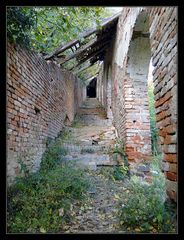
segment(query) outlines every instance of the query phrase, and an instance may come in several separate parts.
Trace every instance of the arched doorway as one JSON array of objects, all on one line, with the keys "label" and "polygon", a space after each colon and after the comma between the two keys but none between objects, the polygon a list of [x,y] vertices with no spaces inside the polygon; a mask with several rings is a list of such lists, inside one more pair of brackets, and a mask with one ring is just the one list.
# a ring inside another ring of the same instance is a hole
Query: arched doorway
[{"label": "arched doorway", "polygon": [[97,78],[93,78],[89,84],[87,85],[86,90],[86,94],[88,98],[96,98],[96,84]]}]

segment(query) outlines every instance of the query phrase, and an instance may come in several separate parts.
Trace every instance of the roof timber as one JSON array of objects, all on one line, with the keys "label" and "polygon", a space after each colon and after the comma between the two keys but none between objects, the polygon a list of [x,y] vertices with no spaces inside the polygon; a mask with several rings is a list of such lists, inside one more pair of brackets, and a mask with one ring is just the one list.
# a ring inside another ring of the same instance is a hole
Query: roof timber
[{"label": "roof timber", "polygon": [[[109,42],[112,37],[113,36],[112,31],[108,31],[108,33],[103,35],[97,38],[93,38],[90,42],[84,45],[81,45],[81,48],[79,48],[72,54],[67,57],[58,63],[62,65],[63,64],[68,61],[69,61],[74,58],[79,56],[79,54],[81,59],[81,56],[83,56],[83,54],[87,53],[90,49],[91,48],[95,48],[95,44],[96,46],[100,45],[101,42],[106,40],[107,38]],[[56,56],[59,58],[60,56],[61,55]]]},{"label": "roof timber", "polygon": [[107,27],[118,19],[120,15],[120,13],[117,13],[111,17],[101,22],[100,26],[102,30],[99,29],[99,27],[95,27],[89,30],[84,32],[80,35],[78,39],[76,39],[72,40],[65,45],[64,46],[60,46],[53,51],[53,52],[49,54],[44,57],[47,61],[48,60],[54,57],[68,49],[74,46],[79,43],[80,44],[81,44],[81,40],[82,38],[86,38],[95,33],[99,33],[106,27]]},{"label": "roof timber", "polygon": [[89,59],[90,59],[101,53],[104,53],[107,48],[108,48],[109,44],[109,42],[106,42],[104,46],[97,50],[86,56],[81,60],[78,62],[79,63],[68,70],[72,71],[73,70],[83,63]]},{"label": "roof timber", "polygon": [[89,48],[93,46],[96,41],[96,39],[92,39],[90,42],[85,45],[82,45],[84,46],[80,48],[71,55],[67,57],[58,63],[61,64],[62,64],[76,57],[83,52]]},{"label": "roof timber", "polygon": [[94,65],[94,63],[90,63],[89,65],[85,66],[82,68],[78,70],[76,71],[78,72],[74,72],[74,74],[78,74],[86,70],[87,69],[88,69]]}]

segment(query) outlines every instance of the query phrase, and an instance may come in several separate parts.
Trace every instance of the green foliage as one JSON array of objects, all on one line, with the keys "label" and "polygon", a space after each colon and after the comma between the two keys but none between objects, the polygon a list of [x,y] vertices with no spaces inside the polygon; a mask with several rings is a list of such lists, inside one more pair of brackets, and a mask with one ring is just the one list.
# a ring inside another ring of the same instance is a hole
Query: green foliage
[{"label": "green foliage", "polygon": [[25,47],[29,48],[30,46],[30,38],[29,34],[31,29],[35,26],[35,13],[34,8],[30,7],[7,7],[7,36],[10,42],[17,42]]},{"label": "green foliage", "polygon": [[8,38],[15,42],[26,45],[26,46],[39,52],[49,52],[56,48],[59,45],[64,44],[70,40],[77,37],[82,31],[88,28],[93,26],[94,22],[98,25],[100,18],[104,16],[109,14],[105,7],[63,7],[54,6],[50,7],[7,7],[7,26]]},{"label": "green foliage", "polygon": [[[52,143],[43,156],[40,169],[38,172],[27,175],[24,177],[18,177],[15,184],[8,188],[8,194],[7,204],[8,212],[7,214],[8,218],[8,232],[13,233],[17,233],[30,232],[35,233],[39,232],[43,233],[48,232],[59,232],[63,224],[71,220],[72,214],[71,209],[73,201],[77,200],[81,200],[84,198],[84,194],[89,186],[89,183],[84,171],[75,168],[75,166],[66,163],[61,165],[62,158],[67,152],[62,146],[63,139],[69,138],[69,134],[67,131],[63,131],[55,142]],[[26,167],[20,160],[19,162],[22,171],[26,171]]]},{"label": "green foliage", "polygon": [[122,197],[127,200],[121,208],[119,213],[120,217],[120,223],[122,226],[122,228],[129,228],[133,233],[137,228],[141,232],[147,233],[148,232],[174,232],[173,220],[171,216],[170,208],[165,203],[166,198],[165,181],[165,177],[161,171],[158,172],[158,167],[156,172],[151,183],[143,182],[136,176],[132,176],[129,183],[128,188],[128,192],[124,193]]},{"label": "green foliage", "polygon": [[128,167],[129,166],[128,162],[128,158],[125,150],[125,146],[123,141],[119,139],[120,140],[117,140],[115,145],[111,152],[116,154],[116,153],[121,155],[123,159],[125,167]]},{"label": "green foliage", "polygon": [[121,166],[114,166],[113,169],[114,170],[113,173],[112,178],[115,180],[124,180],[125,177],[127,177],[128,171],[128,167],[127,167],[123,165]]},{"label": "green foliage", "polygon": [[44,153],[42,161],[40,166],[42,171],[46,170],[50,169],[48,170],[54,169],[57,165],[62,159],[62,155],[66,155],[67,153],[66,149],[65,149],[62,147],[58,145],[54,145],[56,146],[50,148]]},{"label": "green foliage", "polygon": [[7,203],[8,211],[8,232],[13,233],[19,233],[30,232],[34,233],[41,232],[43,233],[48,232],[60,232],[62,224],[70,221],[72,215],[70,210],[73,202],[78,199],[83,200],[85,192],[89,186],[89,183],[87,178],[83,171],[75,168],[68,164],[63,164],[62,166],[58,164],[62,155],[63,155],[67,152],[59,145],[59,140],[46,151],[46,152],[43,158],[40,171],[31,174],[23,178],[18,177],[15,184],[8,189],[8,205]]},{"label": "green foliage", "polygon": [[20,166],[20,174],[21,172],[24,176],[28,176],[29,175],[29,171],[26,165],[22,160],[23,159],[18,159],[18,163]]},{"label": "green foliage", "polygon": [[155,104],[154,98],[153,87],[153,83],[150,83],[148,86],[148,96],[149,104],[150,120],[151,136],[152,147],[152,151],[153,155],[157,155],[159,153],[158,146],[158,130],[156,126],[156,120],[155,109],[154,102]]}]

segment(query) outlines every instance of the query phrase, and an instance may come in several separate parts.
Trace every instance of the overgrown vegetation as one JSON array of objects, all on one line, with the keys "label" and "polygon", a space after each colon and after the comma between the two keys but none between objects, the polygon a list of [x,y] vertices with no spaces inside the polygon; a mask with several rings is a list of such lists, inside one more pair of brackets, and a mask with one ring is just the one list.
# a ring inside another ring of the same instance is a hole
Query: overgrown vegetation
[{"label": "overgrown vegetation", "polygon": [[166,200],[166,194],[165,177],[160,168],[159,158],[157,157],[152,163],[151,167],[153,175],[152,182],[148,184],[146,181],[142,181],[140,177],[134,176],[131,177],[126,191],[122,194],[121,199],[123,199],[123,203],[120,208],[119,212],[121,228],[129,231],[130,232],[142,232],[147,233],[151,232],[156,233],[170,233],[176,231],[174,223],[176,219],[176,214],[173,205]]},{"label": "overgrown vegetation", "polygon": [[156,121],[155,108],[154,103],[155,105],[154,94],[153,89],[154,91],[153,83],[151,80],[148,85],[148,98],[149,104],[150,120],[150,124],[151,136],[152,150],[152,154],[155,155],[159,154],[158,143],[158,130],[156,126]]},{"label": "overgrown vegetation", "polygon": [[115,180],[124,180],[128,173],[128,167],[124,166],[124,164],[121,166],[114,166],[113,169],[112,179]]},{"label": "overgrown vegetation", "polygon": [[[62,156],[66,154],[66,150],[61,147],[62,138],[59,138],[46,152],[43,157],[40,170],[38,172],[30,174],[23,178],[18,177],[15,184],[8,189],[8,199],[7,203],[8,213],[7,225],[9,233],[22,233],[26,232],[37,233],[41,232],[42,233],[56,233],[61,231],[63,224],[69,222],[72,217],[72,203],[78,200],[82,201],[89,186],[88,180],[83,170],[77,169],[68,163],[62,163]],[[68,136],[66,133],[64,137]]]},{"label": "overgrown vegetation", "polygon": [[129,177],[129,168],[128,159],[127,155],[125,151],[125,147],[123,141],[121,140],[117,140],[114,146],[114,148],[110,149],[108,153],[113,155],[113,159],[117,162],[118,165],[113,167],[113,172],[111,176],[112,179],[115,180],[124,180],[128,175]]},{"label": "overgrown vegetation", "polygon": [[59,45],[63,45],[67,42],[76,37],[83,31],[94,26],[94,24],[98,25],[99,21],[103,18],[112,15],[106,8],[102,7],[75,7],[71,6],[67,7],[61,7],[57,6],[45,7],[44,6],[40,7],[36,6],[26,7],[20,7],[15,6],[11,7],[7,7],[7,35],[10,41],[15,42],[21,44],[30,49],[45,53],[51,52],[54,49]]}]

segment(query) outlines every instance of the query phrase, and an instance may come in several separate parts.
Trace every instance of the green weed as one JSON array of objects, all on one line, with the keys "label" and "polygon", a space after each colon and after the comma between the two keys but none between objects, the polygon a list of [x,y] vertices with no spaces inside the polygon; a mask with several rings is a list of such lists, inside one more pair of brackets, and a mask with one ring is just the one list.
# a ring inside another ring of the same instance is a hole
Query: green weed
[{"label": "green weed", "polygon": [[166,233],[175,232],[175,228],[173,224],[174,218],[173,212],[167,203],[166,198],[166,194],[165,177],[159,168],[159,165],[152,163],[152,170],[154,171],[152,183],[143,182],[140,178],[136,176],[132,176],[130,180],[127,188],[128,192],[123,193],[122,197],[125,201],[119,211],[120,220],[121,228],[125,229],[129,228],[132,233],[137,229],[141,232],[147,233],[152,232]]},{"label": "green weed", "polygon": [[124,180],[128,173],[128,167],[127,167],[123,165],[121,166],[114,166],[113,169],[112,179],[115,180]]},{"label": "green weed", "polygon": [[[9,233],[25,233],[29,232],[34,233],[56,233],[61,231],[62,225],[71,220],[70,208],[74,201],[84,199],[87,190],[89,186],[88,178],[86,176],[83,170],[77,169],[66,163],[61,165],[62,160],[62,156],[66,154],[66,150],[60,145],[60,139],[58,139],[45,153],[42,160],[40,169],[38,172],[27,175],[24,177],[18,177],[15,184],[8,188],[7,207],[7,229]],[[23,165],[23,169],[26,170]]]}]

